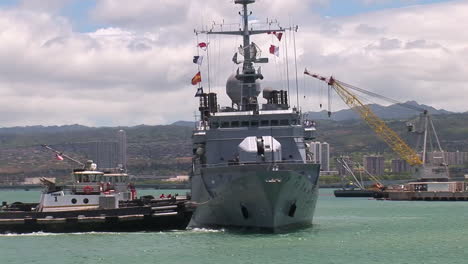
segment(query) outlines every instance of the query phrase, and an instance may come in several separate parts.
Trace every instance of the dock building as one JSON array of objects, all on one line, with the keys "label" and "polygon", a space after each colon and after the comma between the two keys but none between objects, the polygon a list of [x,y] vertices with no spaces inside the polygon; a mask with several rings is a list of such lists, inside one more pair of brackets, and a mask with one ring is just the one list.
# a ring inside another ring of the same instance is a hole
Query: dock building
[{"label": "dock building", "polygon": [[321,170],[324,171],[330,171],[330,147],[328,143],[326,142],[311,142],[310,145],[310,151],[312,154],[312,160],[317,163],[321,163]]},{"label": "dock building", "polygon": [[380,176],[384,175],[384,157],[379,155],[372,155],[370,156],[364,156],[363,161],[363,165],[366,170],[371,174],[373,175]]}]

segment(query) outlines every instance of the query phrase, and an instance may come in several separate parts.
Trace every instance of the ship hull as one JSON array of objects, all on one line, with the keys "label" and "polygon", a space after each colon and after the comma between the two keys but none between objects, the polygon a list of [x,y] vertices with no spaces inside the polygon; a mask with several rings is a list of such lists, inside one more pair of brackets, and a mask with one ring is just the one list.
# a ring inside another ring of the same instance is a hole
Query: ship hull
[{"label": "ship hull", "polygon": [[312,221],[318,194],[318,188],[317,184],[320,168],[319,164],[299,164],[281,164],[277,165],[267,164],[243,165],[214,168],[202,168],[192,177],[192,198],[199,204],[189,227],[231,227],[250,228],[274,232],[278,232],[312,225]]}]

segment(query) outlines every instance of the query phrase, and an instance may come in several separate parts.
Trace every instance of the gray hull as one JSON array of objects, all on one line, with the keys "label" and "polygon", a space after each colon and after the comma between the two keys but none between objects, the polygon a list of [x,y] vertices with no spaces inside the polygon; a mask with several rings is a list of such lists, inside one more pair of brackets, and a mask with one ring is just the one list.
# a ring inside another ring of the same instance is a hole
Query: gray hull
[{"label": "gray hull", "polygon": [[277,165],[267,164],[243,165],[212,168],[206,168],[196,171],[192,179],[192,197],[199,205],[190,223],[190,227],[237,227],[262,229],[275,232],[287,229],[311,225],[317,199],[318,191],[317,181],[319,176],[320,164],[295,164],[281,164]]}]

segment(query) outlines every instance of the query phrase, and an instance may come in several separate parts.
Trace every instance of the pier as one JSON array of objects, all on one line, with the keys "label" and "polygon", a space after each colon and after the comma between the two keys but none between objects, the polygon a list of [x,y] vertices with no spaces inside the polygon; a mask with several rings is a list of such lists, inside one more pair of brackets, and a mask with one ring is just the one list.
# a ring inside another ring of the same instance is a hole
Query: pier
[{"label": "pier", "polygon": [[468,201],[468,192],[457,192],[439,191],[441,192],[435,191],[387,191],[382,193],[384,199],[393,200],[407,200],[418,201],[416,200],[423,201]]}]

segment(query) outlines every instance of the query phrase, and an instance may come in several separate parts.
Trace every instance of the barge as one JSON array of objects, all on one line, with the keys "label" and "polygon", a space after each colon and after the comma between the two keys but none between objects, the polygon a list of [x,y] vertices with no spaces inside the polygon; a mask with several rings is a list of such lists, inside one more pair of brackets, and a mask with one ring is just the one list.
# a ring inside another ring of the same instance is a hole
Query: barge
[{"label": "barge", "polygon": [[442,182],[438,181],[428,182],[421,181],[419,182],[411,182],[404,185],[399,188],[389,189],[383,192],[381,197],[375,197],[382,199],[404,201],[453,201],[468,201],[468,185],[466,182],[456,181],[452,181]]},{"label": "barge", "polygon": [[361,197],[373,197],[378,196],[381,191],[379,190],[358,189],[337,189],[339,190],[335,190],[334,193],[335,197],[340,197],[338,198],[347,197],[354,197],[352,198]]},{"label": "barge", "polygon": [[61,233],[84,232],[124,232],[147,231],[180,230],[186,229],[195,208],[186,197],[177,197],[166,199],[154,199],[146,197],[124,202],[119,202],[117,208],[105,208],[112,204],[115,197],[110,197],[102,196],[101,202],[99,207],[95,209],[66,211],[44,212],[37,211],[39,204],[29,204],[17,203],[9,204],[3,203],[0,213],[0,233],[21,233],[42,232]]}]

